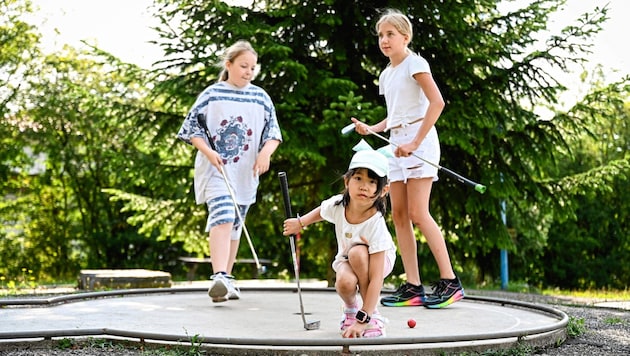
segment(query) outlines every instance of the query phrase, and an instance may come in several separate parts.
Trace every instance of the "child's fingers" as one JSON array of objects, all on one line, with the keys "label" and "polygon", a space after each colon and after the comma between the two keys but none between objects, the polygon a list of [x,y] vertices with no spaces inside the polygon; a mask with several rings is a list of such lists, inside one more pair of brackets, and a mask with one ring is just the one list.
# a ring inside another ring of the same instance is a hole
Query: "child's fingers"
[{"label": "child's fingers", "polygon": [[283,228],[283,235],[285,236],[294,235],[298,233],[299,232],[301,227],[299,225],[296,218],[292,218],[284,221]]}]

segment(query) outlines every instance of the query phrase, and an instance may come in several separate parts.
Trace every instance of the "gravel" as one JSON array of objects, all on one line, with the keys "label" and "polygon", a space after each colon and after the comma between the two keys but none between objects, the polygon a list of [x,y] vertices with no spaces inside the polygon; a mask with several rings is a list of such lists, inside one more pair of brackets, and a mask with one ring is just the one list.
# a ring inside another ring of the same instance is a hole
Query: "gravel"
[{"label": "gravel", "polygon": [[558,347],[550,348],[541,351],[535,354],[554,356],[559,355],[622,355],[626,356],[630,355],[630,311],[605,308],[578,306],[571,306],[555,305],[556,308],[563,311],[574,319],[569,325],[576,324],[575,321],[579,321],[583,320],[584,333],[577,337],[568,339],[565,343]]},{"label": "gravel", "polygon": [[[630,310],[626,309],[594,306],[599,300],[564,297],[543,296],[532,294],[479,291],[468,291],[474,295],[482,295],[523,301],[548,305],[566,313],[570,318],[568,331],[570,336],[562,345],[539,349],[534,349],[526,346],[509,350],[485,352],[481,354],[469,353],[464,355],[541,355],[545,356],[586,355],[621,355],[630,356]],[[165,346],[143,349],[141,344],[99,339],[65,339],[60,340],[18,343],[12,344],[0,343],[0,355],[25,356],[93,356],[135,356],[160,355],[164,356],[181,355],[210,355],[202,350],[196,349],[194,345]]]},{"label": "gravel", "polygon": [[577,355],[581,356],[588,355],[603,355],[607,356],[618,355],[630,356],[630,310],[626,307],[630,305],[626,300],[623,304],[626,308],[616,308],[596,306],[609,301],[582,298],[547,296],[532,294],[500,292],[489,292],[475,291],[474,295],[483,295],[508,299],[515,299],[528,302],[547,305],[566,313],[570,319],[568,327],[569,338],[561,345],[554,347],[548,347],[544,349],[525,350],[521,353],[514,353],[509,355],[535,355],[554,356]]}]

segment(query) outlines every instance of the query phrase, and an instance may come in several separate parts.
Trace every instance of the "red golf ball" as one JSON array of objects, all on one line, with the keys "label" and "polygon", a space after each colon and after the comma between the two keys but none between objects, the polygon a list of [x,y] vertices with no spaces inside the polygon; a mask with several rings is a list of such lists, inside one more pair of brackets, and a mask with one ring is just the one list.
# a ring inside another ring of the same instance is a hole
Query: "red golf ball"
[{"label": "red golf ball", "polygon": [[408,324],[409,328],[414,328],[416,325],[416,321],[412,318],[407,321],[407,326]]}]

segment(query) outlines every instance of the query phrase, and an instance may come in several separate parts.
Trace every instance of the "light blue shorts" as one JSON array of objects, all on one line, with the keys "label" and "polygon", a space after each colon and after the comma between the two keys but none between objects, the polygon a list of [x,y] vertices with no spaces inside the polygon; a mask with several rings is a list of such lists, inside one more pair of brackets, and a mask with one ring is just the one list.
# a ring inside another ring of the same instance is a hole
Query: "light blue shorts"
[{"label": "light blue shorts", "polygon": [[[389,176],[390,182],[402,181],[406,183],[408,179],[419,178],[427,178],[432,177],[434,182],[438,180],[438,168],[435,167],[412,155],[408,157],[397,157],[389,158],[389,164],[390,172]],[[439,164],[441,153],[438,135],[435,127],[432,127],[423,141],[414,154],[432,163]],[[392,129],[390,133],[390,140],[394,145],[399,145],[411,142],[417,133],[422,121],[399,128]]]},{"label": "light blue shorts", "polygon": [[[211,199],[207,202],[208,214],[207,224],[205,231],[209,232],[212,227],[228,223],[232,223],[233,225],[231,236],[231,240],[239,240],[242,234],[243,226],[236,213],[235,207],[234,203],[229,195],[225,196],[221,196]],[[246,217],[250,205],[239,205],[240,214],[245,221]]]}]

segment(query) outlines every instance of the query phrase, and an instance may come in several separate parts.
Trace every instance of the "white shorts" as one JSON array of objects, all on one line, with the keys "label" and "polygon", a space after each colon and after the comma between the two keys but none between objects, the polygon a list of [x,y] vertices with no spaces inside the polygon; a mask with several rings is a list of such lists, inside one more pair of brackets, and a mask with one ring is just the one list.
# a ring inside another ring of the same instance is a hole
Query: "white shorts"
[{"label": "white shorts", "polygon": [[[397,157],[389,158],[389,164],[390,172],[389,176],[390,182],[402,181],[406,183],[408,179],[419,178],[427,178],[432,177],[434,182],[438,180],[438,168],[435,167],[414,156],[416,155],[432,163],[439,164],[441,153],[438,135],[435,127],[432,127],[423,141],[416,151],[414,151],[414,155],[407,157]],[[391,129],[390,136],[390,141],[397,146],[411,142],[417,133],[422,121],[399,128]]]},{"label": "white shorts", "polygon": [[[207,202],[208,212],[208,217],[205,231],[209,232],[212,227],[228,223],[232,223],[233,225],[230,240],[239,240],[242,234],[243,226],[237,215],[234,203],[229,195],[223,195],[211,199]],[[239,205],[240,214],[245,220],[250,205]]]}]

